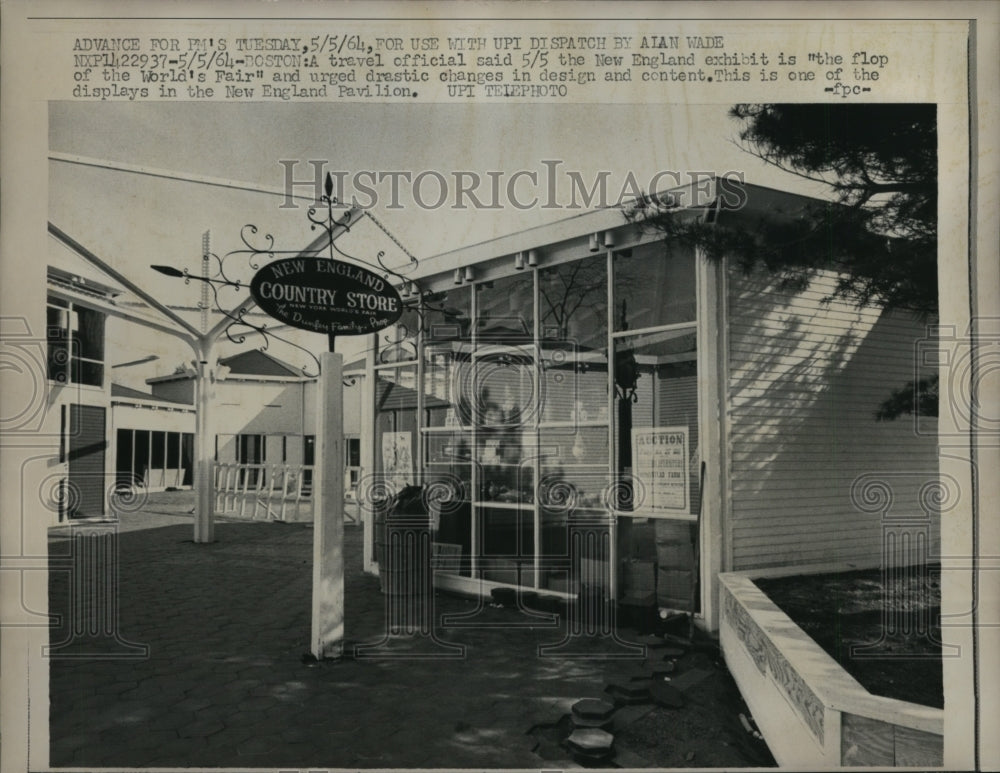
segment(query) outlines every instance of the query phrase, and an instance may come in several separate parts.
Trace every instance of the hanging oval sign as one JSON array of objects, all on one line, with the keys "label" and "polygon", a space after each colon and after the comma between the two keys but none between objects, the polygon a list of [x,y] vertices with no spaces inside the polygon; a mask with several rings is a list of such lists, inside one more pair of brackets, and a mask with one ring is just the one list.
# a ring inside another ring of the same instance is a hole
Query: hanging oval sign
[{"label": "hanging oval sign", "polygon": [[256,273],[250,283],[251,296],[264,312],[284,323],[313,332],[340,335],[356,335],[376,332],[396,323],[402,314],[403,306],[397,290],[383,278],[371,271],[353,264],[325,258],[300,257],[280,260],[268,264]]}]

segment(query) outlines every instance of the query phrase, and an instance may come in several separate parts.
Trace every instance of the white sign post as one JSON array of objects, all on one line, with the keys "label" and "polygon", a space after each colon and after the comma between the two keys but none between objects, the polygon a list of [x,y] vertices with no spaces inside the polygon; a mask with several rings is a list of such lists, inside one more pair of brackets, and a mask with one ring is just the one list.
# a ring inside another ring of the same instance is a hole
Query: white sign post
[{"label": "white sign post", "polygon": [[318,425],[313,497],[313,519],[314,523],[311,631],[311,653],[318,659],[341,657],[344,637],[344,553],[343,548],[344,524],[342,378],[343,363],[341,354],[326,352],[320,356],[321,371],[318,387]]}]

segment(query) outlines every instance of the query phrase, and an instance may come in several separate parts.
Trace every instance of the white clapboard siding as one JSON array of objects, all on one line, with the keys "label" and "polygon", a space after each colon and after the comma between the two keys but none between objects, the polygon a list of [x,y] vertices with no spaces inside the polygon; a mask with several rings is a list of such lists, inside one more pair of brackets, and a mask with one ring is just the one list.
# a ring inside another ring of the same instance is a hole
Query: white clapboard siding
[{"label": "white clapboard siding", "polygon": [[[780,290],[771,278],[760,275],[745,276],[734,270],[729,274],[727,411],[728,415],[729,530],[732,569],[839,562],[862,566],[882,563],[884,535],[896,527],[891,519],[904,515],[915,519],[909,529],[929,535],[932,557],[938,553],[939,515],[919,492],[927,484],[934,485],[938,474],[934,421],[906,416],[891,422],[880,422],[874,417],[881,401],[918,375],[914,364],[918,345],[926,338],[926,327],[904,314],[887,314],[841,301],[826,302],[835,287],[834,274],[818,275],[804,291]],[[854,486],[880,480],[892,491],[891,505],[851,498]]]}]

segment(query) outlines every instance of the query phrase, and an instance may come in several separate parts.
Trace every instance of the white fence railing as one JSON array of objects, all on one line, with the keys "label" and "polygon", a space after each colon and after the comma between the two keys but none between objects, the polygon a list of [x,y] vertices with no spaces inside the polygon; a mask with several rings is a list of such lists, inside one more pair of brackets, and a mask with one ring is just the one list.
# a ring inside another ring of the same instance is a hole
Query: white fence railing
[{"label": "white fence railing", "polygon": [[215,463],[215,511],[221,515],[229,515],[256,520],[311,520],[313,466],[307,465]]}]

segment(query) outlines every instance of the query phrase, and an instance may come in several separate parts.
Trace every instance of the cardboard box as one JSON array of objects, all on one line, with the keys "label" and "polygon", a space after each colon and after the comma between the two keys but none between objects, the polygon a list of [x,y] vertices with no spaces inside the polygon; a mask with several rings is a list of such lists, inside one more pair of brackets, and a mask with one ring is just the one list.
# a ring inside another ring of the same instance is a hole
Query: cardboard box
[{"label": "cardboard box", "polygon": [[694,566],[694,555],[693,546],[688,542],[670,541],[672,542],[657,542],[656,547],[657,562],[660,570],[676,570],[691,571]]},{"label": "cardboard box", "polygon": [[634,596],[640,596],[655,593],[656,585],[656,563],[651,560],[642,560],[634,559],[623,564],[622,587],[627,594]]},{"label": "cardboard box", "polygon": [[660,605],[678,609],[690,609],[695,580],[693,571],[687,570],[667,570],[660,568],[657,574],[657,600]]},{"label": "cardboard box", "polygon": [[635,523],[632,527],[629,548],[629,554],[632,558],[643,559],[654,559],[656,556],[655,549],[656,531],[653,523]]},{"label": "cardboard box", "polygon": [[655,536],[654,540],[656,544],[665,543],[691,543],[693,526],[691,523],[684,521],[675,521],[667,519],[657,519],[654,523]]}]

